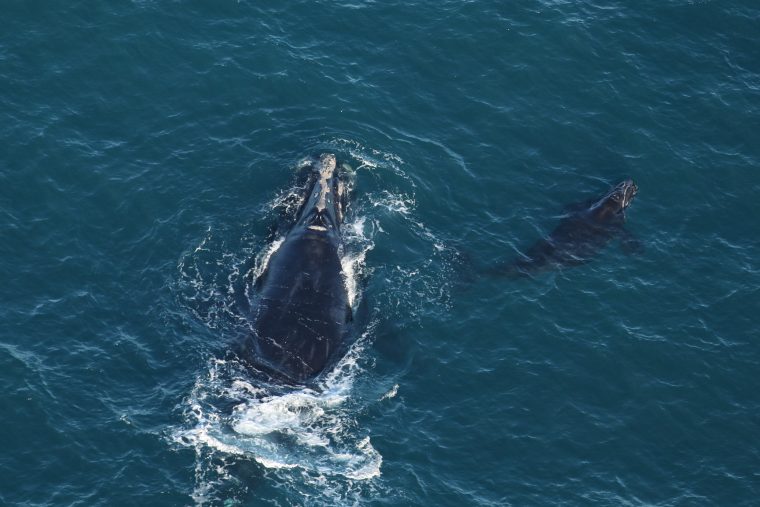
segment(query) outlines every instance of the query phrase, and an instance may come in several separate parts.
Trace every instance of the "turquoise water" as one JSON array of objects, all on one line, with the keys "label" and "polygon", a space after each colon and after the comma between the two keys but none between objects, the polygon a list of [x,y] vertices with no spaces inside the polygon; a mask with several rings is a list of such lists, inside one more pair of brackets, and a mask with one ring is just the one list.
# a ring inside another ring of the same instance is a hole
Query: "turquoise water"
[{"label": "turquoise water", "polygon": [[[0,295],[0,503],[7,505],[515,505],[756,505],[760,492],[759,294],[760,36],[760,7],[749,1],[644,1],[410,2],[357,0],[341,2],[125,2],[108,6],[82,2],[7,2],[0,41]],[[257,384],[231,354],[248,327],[239,302],[279,235],[272,225],[286,223],[297,203],[295,172],[304,156],[332,151],[355,171],[344,258],[357,314],[356,342],[342,362],[313,389],[285,390]],[[628,227],[645,248],[631,257],[612,244],[590,264],[514,281],[485,274],[489,266],[515,257],[557,225],[564,205],[594,196],[625,175],[636,179],[640,191],[628,214]]]}]

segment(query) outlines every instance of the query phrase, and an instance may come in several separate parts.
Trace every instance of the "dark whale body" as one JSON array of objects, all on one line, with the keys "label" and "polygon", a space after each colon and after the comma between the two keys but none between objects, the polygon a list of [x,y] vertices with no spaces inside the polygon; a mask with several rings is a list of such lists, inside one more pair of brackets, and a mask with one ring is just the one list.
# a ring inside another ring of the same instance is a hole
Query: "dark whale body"
[{"label": "dark whale body", "polygon": [[325,154],[313,165],[308,186],[309,192],[298,214],[296,222],[280,246],[271,256],[265,271],[256,282],[256,300],[252,308],[253,329],[245,348],[251,361],[258,367],[275,376],[294,383],[304,383],[314,378],[327,368],[344,349],[348,327],[352,315],[340,257],[342,247],[340,227],[345,209],[344,184],[337,175],[335,155]]},{"label": "dark whale body", "polygon": [[549,236],[537,242],[520,258],[502,270],[512,275],[529,275],[534,272],[555,267],[566,267],[579,265],[588,262],[613,239],[621,238],[625,249],[634,250],[638,247],[636,242],[624,228],[625,212],[639,189],[632,179],[626,179],[611,189],[600,198],[573,205],[566,208],[567,214]]}]

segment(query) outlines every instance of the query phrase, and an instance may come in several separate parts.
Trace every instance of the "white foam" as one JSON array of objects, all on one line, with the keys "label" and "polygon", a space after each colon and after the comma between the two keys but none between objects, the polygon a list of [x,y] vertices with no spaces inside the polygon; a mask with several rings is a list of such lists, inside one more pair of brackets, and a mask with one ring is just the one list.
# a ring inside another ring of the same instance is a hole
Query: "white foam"
[{"label": "white foam", "polygon": [[193,253],[197,253],[205,249],[204,247],[210,238],[211,229],[210,225],[207,230],[207,234],[206,235],[198,246],[195,248]]},{"label": "white foam", "polygon": [[375,226],[367,226],[367,217],[361,216],[349,223],[344,224],[343,233],[344,249],[341,258],[341,265],[344,274],[349,303],[352,308],[356,307],[360,294],[359,290],[361,279],[366,275],[365,264],[366,255],[374,246],[373,238]]},{"label": "white foam", "polygon": [[414,182],[401,168],[404,163],[403,159],[396,154],[372,148],[366,147],[357,141],[343,138],[337,138],[328,143],[332,148],[340,152],[347,152],[357,163],[354,172],[362,170],[389,170],[406,180],[412,187],[416,186]]},{"label": "white foam", "polygon": [[[234,417],[235,421],[232,426],[235,431],[241,434],[251,436],[263,436],[274,432],[293,431],[304,427],[308,434],[309,426],[325,414],[325,410],[321,406],[330,402],[329,398],[320,398],[314,393],[305,389],[300,391],[253,401],[247,404],[236,407],[238,414]],[[315,438],[311,435],[303,441],[315,442],[319,445],[325,445],[325,440],[321,438]]]},{"label": "white foam", "polygon": [[260,277],[265,271],[272,256],[281,246],[285,242],[285,237],[281,236],[271,243],[257,255],[254,266],[250,269],[251,279],[253,282]]},{"label": "white foam", "polygon": [[390,399],[395,397],[396,396],[398,392],[399,386],[398,384],[395,384],[390,390],[383,395],[381,396],[380,400]]},{"label": "white foam", "polygon": [[[173,433],[173,442],[195,448],[199,461],[206,463],[200,471],[195,497],[200,504],[209,494],[208,482],[214,482],[226,474],[226,469],[211,466],[215,456],[245,456],[253,459],[265,468],[283,472],[298,471],[300,481],[332,481],[334,477],[361,481],[380,476],[382,458],[372,445],[369,437],[357,431],[353,390],[355,381],[363,371],[359,361],[365,356],[364,347],[371,334],[368,329],[338,364],[315,389],[303,387],[277,394],[274,389],[251,384],[246,366],[232,360],[210,360],[207,374],[198,380],[189,398],[186,413],[191,426]],[[220,408],[232,404],[231,410]]]},{"label": "white foam", "polygon": [[290,188],[281,192],[271,201],[264,206],[264,210],[281,210],[288,215],[294,215],[304,202],[306,196],[305,194],[305,190],[301,188]]},{"label": "white foam", "polygon": [[394,213],[398,213],[405,216],[409,216],[415,207],[416,203],[414,197],[407,195],[395,194],[385,190],[378,195],[370,195],[369,198],[373,207],[378,207],[383,208]]}]

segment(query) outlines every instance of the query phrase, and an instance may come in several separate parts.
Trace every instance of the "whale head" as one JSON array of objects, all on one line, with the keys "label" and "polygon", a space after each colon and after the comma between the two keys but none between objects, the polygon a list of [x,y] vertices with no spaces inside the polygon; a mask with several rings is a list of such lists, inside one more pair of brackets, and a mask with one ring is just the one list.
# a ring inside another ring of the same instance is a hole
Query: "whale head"
[{"label": "whale head", "polygon": [[335,154],[325,153],[312,165],[312,172],[308,186],[309,192],[299,214],[297,224],[310,231],[319,232],[337,232],[342,222],[345,209],[345,186],[338,174]]},{"label": "whale head", "polygon": [[624,215],[624,212],[631,204],[638,191],[638,187],[632,179],[627,178],[610,189],[592,208],[596,212],[605,216]]}]

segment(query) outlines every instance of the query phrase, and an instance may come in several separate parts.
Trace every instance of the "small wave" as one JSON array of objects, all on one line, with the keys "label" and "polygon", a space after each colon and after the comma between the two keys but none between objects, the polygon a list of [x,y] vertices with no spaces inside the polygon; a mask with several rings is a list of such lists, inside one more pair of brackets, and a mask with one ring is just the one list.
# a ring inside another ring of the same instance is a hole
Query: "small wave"
[{"label": "small wave", "polygon": [[407,195],[399,194],[395,194],[385,190],[378,194],[369,196],[370,203],[375,207],[379,207],[391,212],[409,216],[416,204],[414,197]]},{"label": "small wave", "polygon": [[396,154],[364,146],[359,141],[343,138],[335,138],[326,143],[326,147],[342,153],[347,153],[351,159],[355,160],[355,171],[372,170],[385,171],[389,171],[402,178],[409,185],[414,189],[416,186],[413,180],[402,168],[404,162],[402,158]]},{"label": "small wave", "polygon": [[234,278],[239,272],[239,264],[234,256],[226,252],[223,231],[216,232],[209,227],[201,241],[179,259],[178,266],[179,277],[175,290],[177,297],[183,306],[189,309],[195,318],[211,329],[220,329],[231,323],[240,321],[240,317],[234,309],[234,301],[226,297],[229,291],[230,277]]}]

